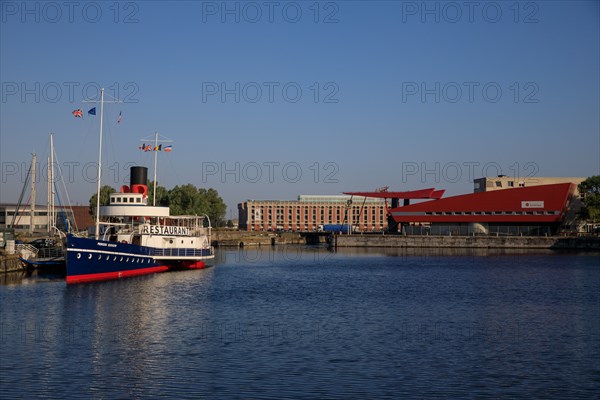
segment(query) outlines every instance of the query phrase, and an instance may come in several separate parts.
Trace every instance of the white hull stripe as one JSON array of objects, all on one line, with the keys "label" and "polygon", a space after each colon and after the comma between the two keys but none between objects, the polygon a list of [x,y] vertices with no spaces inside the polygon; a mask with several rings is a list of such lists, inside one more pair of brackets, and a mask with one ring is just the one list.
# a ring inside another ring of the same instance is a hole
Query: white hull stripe
[{"label": "white hull stripe", "polygon": [[70,252],[94,253],[105,254],[113,255],[128,256],[139,257],[150,258],[154,258],[153,256],[141,254],[130,253],[118,252],[102,250],[88,249],[68,248],[67,251]]},{"label": "white hull stripe", "polygon": [[156,260],[163,260],[194,259],[205,259],[214,258],[214,254],[209,256],[156,256],[137,254],[133,253],[113,252],[105,250],[88,249],[68,248],[67,251],[72,252],[91,253],[113,255],[135,257],[150,258]]},{"label": "white hull stripe", "polygon": [[209,259],[214,258],[214,253],[213,255],[207,256],[155,256],[154,259],[157,260],[196,260]]}]

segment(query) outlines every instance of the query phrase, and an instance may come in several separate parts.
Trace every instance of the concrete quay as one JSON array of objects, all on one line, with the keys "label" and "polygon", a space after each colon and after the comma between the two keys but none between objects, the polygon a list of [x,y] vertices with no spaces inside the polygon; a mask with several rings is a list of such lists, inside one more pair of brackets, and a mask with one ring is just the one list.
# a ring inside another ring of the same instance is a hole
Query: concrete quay
[{"label": "concrete quay", "polygon": [[354,234],[352,235],[336,235],[331,238],[331,246],[336,247],[365,247],[428,248],[493,248],[516,249],[554,249],[577,250],[591,250],[600,251],[600,237],[529,237],[507,236],[503,237],[491,236],[414,236],[392,235],[366,235]]},{"label": "concrete quay", "polygon": [[332,247],[415,248],[463,248],[486,249],[490,248],[505,249],[554,249],[577,250],[591,250],[600,251],[600,236],[555,236],[551,237],[535,236],[439,236],[364,234],[340,235],[327,235],[323,233],[311,232],[302,234],[298,233],[251,232],[228,230],[212,230],[212,244],[216,247],[238,247],[295,244],[310,244],[329,243]]},{"label": "concrete quay", "polygon": [[23,271],[18,255],[10,255],[0,254],[0,273],[5,273],[19,271]]},{"label": "concrete quay", "polygon": [[295,244],[305,244],[307,240],[298,233],[289,233],[253,232],[229,230],[219,230],[213,229],[211,235],[211,241],[213,246],[218,247],[242,247],[268,245]]}]

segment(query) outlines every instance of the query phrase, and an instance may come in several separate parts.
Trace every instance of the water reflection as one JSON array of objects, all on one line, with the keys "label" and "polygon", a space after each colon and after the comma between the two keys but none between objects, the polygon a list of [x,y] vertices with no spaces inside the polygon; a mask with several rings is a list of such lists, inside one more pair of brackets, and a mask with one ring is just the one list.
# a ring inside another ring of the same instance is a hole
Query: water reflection
[{"label": "water reflection", "polygon": [[47,395],[118,398],[145,397],[318,397],[345,398],[368,397],[432,397],[452,394],[456,397],[549,397],[560,393],[569,398],[586,398],[600,389],[597,377],[597,356],[600,352],[600,272],[595,255],[555,255],[551,252],[466,251],[394,249],[345,249],[334,252],[322,247],[294,246],[265,247],[219,250],[214,267],[203,270],[173,272],[119,280],[67,286],[63,280],[40,281],[35,278],[20,278],[16,283],[0,287],[1,312],[0,319],[0,358],[5,369],[14,372],[2,378],[3,395],[9,398]]},{"label": "water reflection", "polygon": [[0,273],[0,285],[24,285],[38,283],[61,281],[64,281],[65,277],[65,274],[47,273],[41,273],[35,270],[29,272],[22,270],[24,271],[18,271],[6,273]]}]

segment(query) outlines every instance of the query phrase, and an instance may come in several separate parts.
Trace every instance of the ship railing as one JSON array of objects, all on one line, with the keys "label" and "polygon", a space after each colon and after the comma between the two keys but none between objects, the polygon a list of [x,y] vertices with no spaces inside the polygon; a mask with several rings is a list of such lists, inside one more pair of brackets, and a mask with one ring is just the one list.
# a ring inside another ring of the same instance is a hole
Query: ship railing
[{"label": "ship railing", "polygon": [[203,215],[189,215],[171,216],[164,219],[170,221],[171,223],[166,225],[186,227],[191,231],[195,232],[194,236],[195,235],[210,235],[211,229],[211,225],[209,216],[205,214]]},{"label": "ship railing", "polygon": [[[198,237],[209,236],[209,232],[207,232],[206,228],[200,228],[190,229],[188,228],[189,235],[186,236],[193,237]],[[122,229],[117,233],[122,234],[135,234],[139,233],[139,231],[134,229],[135,230],[126,230]],[[172,236],[167,234],[165,235],[154,235],[157,236]],[[152,235],[150,234],[143,234],[146,235]]]},{"label": "ship railing", "polygon": [[212,249],[210,248],[203,249],[181,248],[170,248],[168,249],[154,249],[152,255],[156,257],[194,257],[207,256],[212,254]]},{"label": "ship railing", "polygon": [[19,253],[22,258],[27,260],[32,258],[36,258],[39,250],[35,247],[29,244],[24,243],[26,244],[16,244],[15,246],[15,250],[18,255]]},{"label": "ship railing", "polygon": [[[142,225],[133,225],[129,223],[114,223],[104,222],[100,225],[105,227],[102,230],[102,236],[103,240],[107,240],[110,235],[115,234],[126,235],[139,234],[140,232],[139,227]],[[199,237],[206,236],[210,237],[211,232],[210,227],[194,226],[182,226],[187,228],[190,236],[195,237]],[[165,226],[179,226],[181,225],[162,225]]]},{"label": "ship railing", "polygon": [[51,247],[47,248],[43,248],[39,249],[39,251],[37,255],[37,258],[56,258],[64,256],[64,252],[62,247]]}]

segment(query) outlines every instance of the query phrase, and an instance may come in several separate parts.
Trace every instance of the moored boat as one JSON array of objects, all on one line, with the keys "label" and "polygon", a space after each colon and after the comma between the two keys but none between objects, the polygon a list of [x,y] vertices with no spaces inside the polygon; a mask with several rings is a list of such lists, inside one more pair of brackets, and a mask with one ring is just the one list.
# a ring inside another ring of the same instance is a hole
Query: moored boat
[{"label": "moored boat", "polygon": [[109,206],[99,207],[98,237],[84,238],[69,234],[66,240],[67,283],[76,283],[120,278],[154,273],[177,269],[197,269],[206,267],[206,261],[214,258],[214,250],[210,243],[210,220],[205,216],[171,216],[168,207],[148,205],[147,167],[131,167],[131,180],[129,186],[122,186],[120,192],[111,194]]},{"label": "moored boat", "polygon": [[[177,269],[200,269],[205,267],[207,260],[214,259],[214,250],[210,243],[210,219],[206,216],[171,216],[169,207],[157,206],[155,195],[151,206],[148,202],[147,167],[131,166],[130,185],[123,185],[119,193],[111,193],[109,205],[100,207],[102,164],[102,127],[104,104],[104,88],[100,92],[100,120],[96,219],[94,237],[79,237],[69,233],[66,238],[66,280],[67,284],[112,279],[143,275]],[[154,194],[156,194],[156,173],[157,157],[155,152],[154,159]],[[158,132],[155,136],[155,147],[158,148]]]}]

